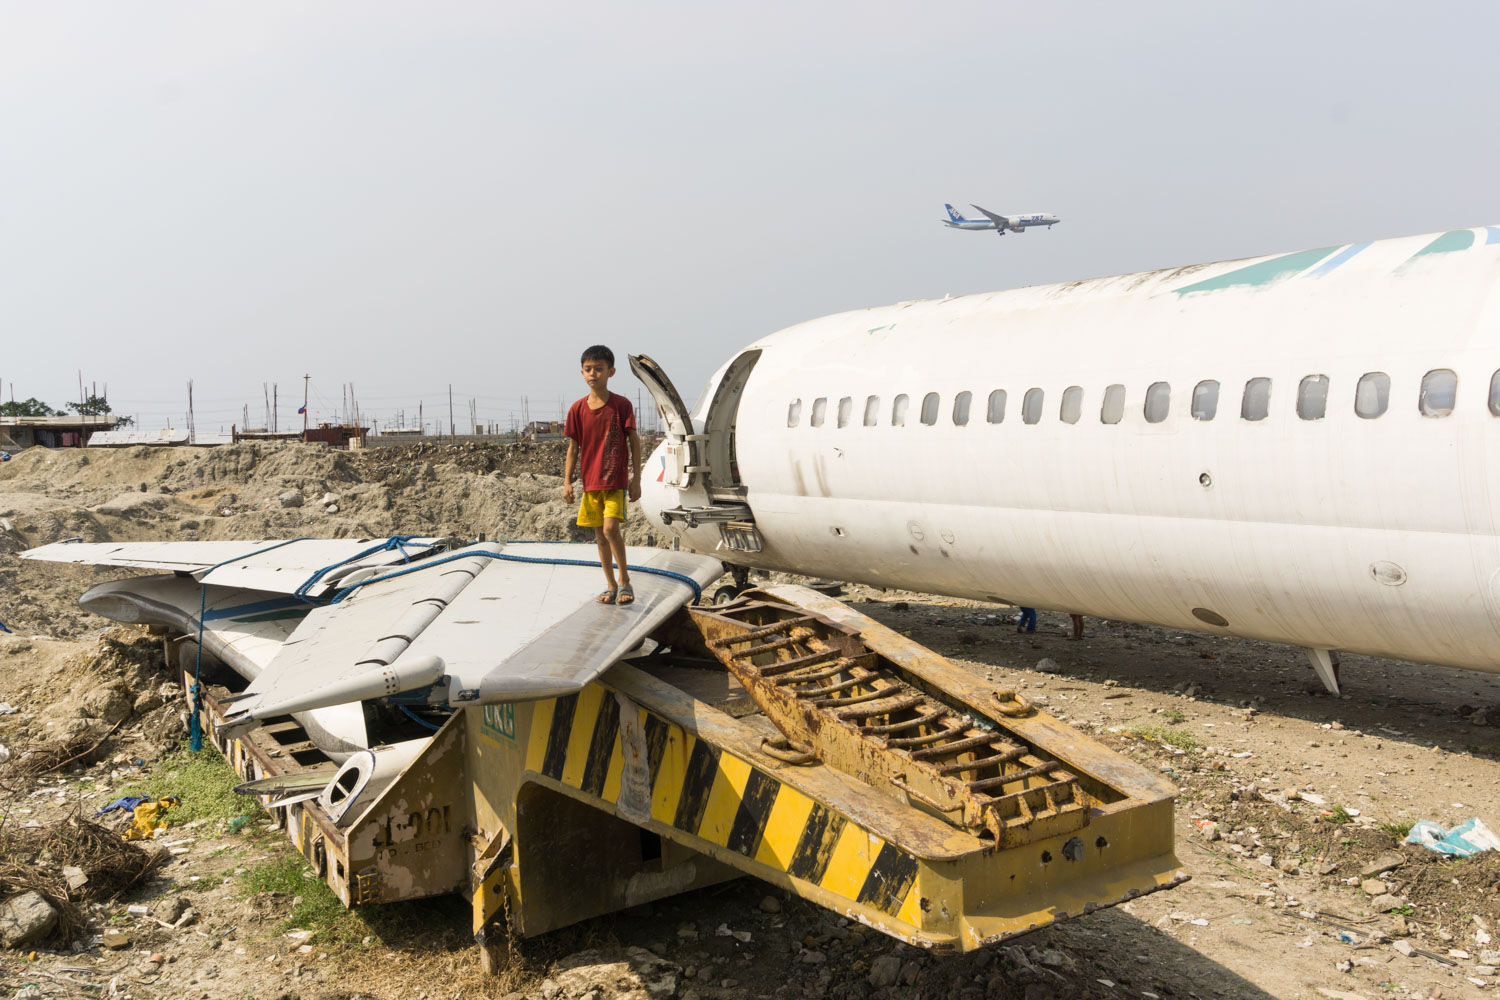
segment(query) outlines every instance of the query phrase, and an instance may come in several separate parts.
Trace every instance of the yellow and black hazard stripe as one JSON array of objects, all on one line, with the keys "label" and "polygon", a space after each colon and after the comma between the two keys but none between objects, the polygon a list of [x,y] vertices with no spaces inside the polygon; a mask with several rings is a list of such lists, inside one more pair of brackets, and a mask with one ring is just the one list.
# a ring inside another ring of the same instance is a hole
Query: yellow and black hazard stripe
[{"label": "yellow and black hazard stripe", "polygon": [[[643,709],[638,709],[645,736],[652,819],[794,878],[918,926],[917,859],[780,779]],[[534,704],[526,768],[610,804],[618,802],[624,759],[620,742],[619,701],[597,683],[574,695]]]}]

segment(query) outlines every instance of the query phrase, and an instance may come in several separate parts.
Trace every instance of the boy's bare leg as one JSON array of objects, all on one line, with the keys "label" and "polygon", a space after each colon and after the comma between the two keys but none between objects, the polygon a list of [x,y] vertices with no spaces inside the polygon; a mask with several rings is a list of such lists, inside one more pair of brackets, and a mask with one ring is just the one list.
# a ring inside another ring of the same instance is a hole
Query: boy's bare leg
[{"label": "boy's bare leg", "polygon": [[[610,590],[618,589],[613,569],[613,553],[611,544],[608,538],[608,526],[613,522],[617,526],[618,522],[611,519],[605,519],[605,526],[594,528],[596,542],[600,556],[602,569],[607,581],[607,585]],[[615,533],[618,534],[618,526]]]},{"label": "boy's bare leg", "polygon": [[630,578],[627,563],[621,523],[620,519],[605,517],[602,532],[608,548],[608,555],[605,555],[605,544],[601,544],[601,557],[607,561],[611,557],[618,566],[620,583],[622,587],[630,585]]}]

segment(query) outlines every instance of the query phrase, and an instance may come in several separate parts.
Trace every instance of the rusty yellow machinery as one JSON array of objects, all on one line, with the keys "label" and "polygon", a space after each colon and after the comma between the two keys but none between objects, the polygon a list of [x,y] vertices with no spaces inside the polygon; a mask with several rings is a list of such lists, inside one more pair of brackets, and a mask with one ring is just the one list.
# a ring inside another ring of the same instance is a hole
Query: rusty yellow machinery
[{"label": "rusty yellow machinery", "polygon": [[[298,848],[349,906],[459,892],[472,898],[475,936],[490,946],[742,875],[754,876],[914,945],[948,953],[973,949],[1187,880],[1173,852],[1174,788],[1163,779],[836,600],[798,586],[771,586],[724,606],[686,606],[654,634],[653,651],[622,662],[574,695],[535,702],[471,707],[455,713],[375,797],[339,811],[324,796],[272,809]],[[226,689],[205,699],[205,724],[241,776],[253,779],[327,766],[293,721],[278,722],[229,741],[215,730]]]}]

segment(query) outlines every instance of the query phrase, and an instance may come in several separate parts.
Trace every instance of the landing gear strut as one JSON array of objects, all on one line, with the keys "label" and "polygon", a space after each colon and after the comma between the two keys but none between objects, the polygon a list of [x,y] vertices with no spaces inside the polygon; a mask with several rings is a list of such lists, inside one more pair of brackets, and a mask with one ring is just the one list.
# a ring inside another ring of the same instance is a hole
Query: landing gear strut
[{"label": "landing gear strut", "polygon": [[747,567],[732,565],[725,566],[731,574],[733,582],[720,587],[713,593],[712,600],[713,605],[724,605],[730,603],[736,599],[746,590],[750,588],[749,571]]}]

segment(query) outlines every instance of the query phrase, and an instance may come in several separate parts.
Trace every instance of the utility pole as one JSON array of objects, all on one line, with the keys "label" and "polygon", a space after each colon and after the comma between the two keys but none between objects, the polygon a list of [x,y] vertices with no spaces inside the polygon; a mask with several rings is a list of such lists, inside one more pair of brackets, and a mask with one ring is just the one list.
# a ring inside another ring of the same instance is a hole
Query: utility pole
[{"label": "utility pole", "polygon": [[425,436],[425,432],[424,401],[419,401],[419,422],[418,426],[419,432],[419,436]]},{"label": "utility pole", "polygon": [[193,396],[193,380],[187,380],[188,399],[187,428],[189,436],[188,441],[189,444],[195,444],[195,426]]},{"label": "utility pole", "polygon": [[278,392],[279,386],[273,383],[272,392],[272,401],[271,424],[268,429],[275,434],[279,429],[279,405]]},{"label": "utility pole", "polygon": [[456,438],[456,431],[453,412],[453,406],[452,387],[450,382],[448,390],[450,417],[450,439]]},{"label": "utility pole", "polygon": [[302,437],[305,443],[306,437],[308,421],[307,412],[310,375],[304,374],[304,403],[301,411],[304,418],[303,432]]}]

